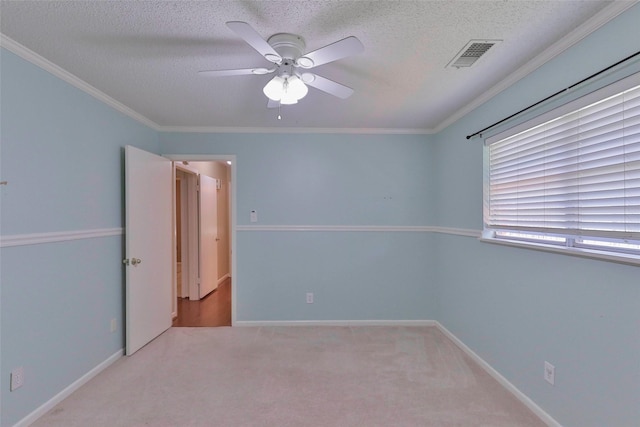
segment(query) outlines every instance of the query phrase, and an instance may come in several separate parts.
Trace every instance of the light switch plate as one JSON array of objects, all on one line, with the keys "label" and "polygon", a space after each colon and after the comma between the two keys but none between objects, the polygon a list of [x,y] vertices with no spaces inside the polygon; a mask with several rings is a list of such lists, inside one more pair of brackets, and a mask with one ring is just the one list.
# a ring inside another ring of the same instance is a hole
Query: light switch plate
[{"label": "light switch plate", "polygon": [[23,386],[24,382],[24,372],[23,367],[18,367],[11,371],[10,384],[10,391],[13,391]]},{"label": "light switch plate", "polygon": [[545,360],[544,367],[544,379],[549,383],[554,386],[555,378],[555,366],[550,363],[546,361]]}]

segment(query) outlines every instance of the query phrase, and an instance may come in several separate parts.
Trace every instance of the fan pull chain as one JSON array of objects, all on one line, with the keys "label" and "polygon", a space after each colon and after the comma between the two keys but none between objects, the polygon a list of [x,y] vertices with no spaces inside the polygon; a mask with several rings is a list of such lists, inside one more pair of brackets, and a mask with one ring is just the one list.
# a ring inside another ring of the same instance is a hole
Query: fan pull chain
[{"label": "fan pull chain", "polygon": [[281,114],[281,103],[279,103],[278,106],[278,114],[277,119],[280,120],[282,119]]}]

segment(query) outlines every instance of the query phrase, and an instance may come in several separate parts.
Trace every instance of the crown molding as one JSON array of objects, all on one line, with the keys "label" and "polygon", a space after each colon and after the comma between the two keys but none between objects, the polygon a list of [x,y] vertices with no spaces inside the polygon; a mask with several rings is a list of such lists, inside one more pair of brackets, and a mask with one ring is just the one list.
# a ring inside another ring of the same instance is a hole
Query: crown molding
[{"label": "crown molding", "polygon": [[83,80],[17,42],[0,32],[0,46],[24,59],[99,100],[120,112],[159,132],[194,133],[250,133],[273,134],[367,134],[400,135],[431,134],[435,132],[431,129],[378,128],[311,128],[301,127],[287,128],[265,127],[196,127],[174,126],[161,126],[92,86]]},{"label": "crown molding", "polygon": [[5,35],[0,33],[0,47],[4,48],[25,60],[35,65],[88,94],[118,111],[135,120],[157,131],[160,127],[154,122],[99,90],[89,84],[83,80],[50,61],[10,38]]},{"label": "crown molding", "polygon": [[528,62],[513,73],[456,112],[433,129],[433,133],[438,133],[489,100],[494,97],[571,47],[640,1],[640,0],[627,1],[625,0],[615,0],[591,18]]},{"label": "crown molding", "polygon": [[640,1],[615,0],[597,14],[497,84],[453,114],[434,128],[419,129],[403,128],[311,128],[241,127],[203,127],[161,126],[92,86],[83,80],[3,34],[0,32],[0,46],[8,50],[110,106],[116,110],[159,132],[194,133],[251,133],[274,134],[371,134],[394,135],[426,135],[438,133],[534,71],[616,17]]},{"label": "crown molding", "polygon": [[268,127],[194,127],[172,126],[160,126],[157,130],[161,132],[170,133],[170,132],[181,133],[249,133],[272,134],[354,134],[415,135],[422,135],[436,133],[431,129],[388,128],[319,128],[297,127],[286,128]]}]

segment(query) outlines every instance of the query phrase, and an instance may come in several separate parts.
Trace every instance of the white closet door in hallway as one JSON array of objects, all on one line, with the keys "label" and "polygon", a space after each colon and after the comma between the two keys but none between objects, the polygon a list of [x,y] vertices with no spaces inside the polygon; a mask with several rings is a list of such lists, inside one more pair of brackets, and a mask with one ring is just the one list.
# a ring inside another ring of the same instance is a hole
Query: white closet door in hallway
[{"label": "white closet door in hallway", "polygon": [[218,244],[219,240],[218,235],[217,200],[217,180],[208,176],[203,175],[199,175],[199,223],[200,227],[199,240],[200,247],[199,254],[200,259],[199,266],[200,280],[199,293],[199,297],[202,298],[217,288],[218,284]]}]

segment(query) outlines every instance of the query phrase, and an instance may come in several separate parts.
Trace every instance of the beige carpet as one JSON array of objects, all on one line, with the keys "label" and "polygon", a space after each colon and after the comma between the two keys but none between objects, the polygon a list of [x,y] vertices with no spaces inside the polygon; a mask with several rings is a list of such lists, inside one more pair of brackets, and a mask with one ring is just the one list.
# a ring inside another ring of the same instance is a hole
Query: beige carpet
[{"label": "beige carpet", "polygon": [[140,426],[232,426],[298,427],[303,426],[342,426],[346,427],[405,426],[544,426],[538,418],[503,388],[434,327],[293,327],[173,328],[130,357],[123,357],[36,422],[35,426],[91,427]]}]

